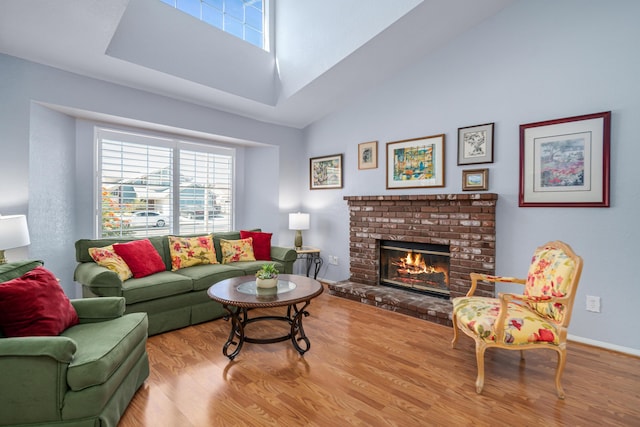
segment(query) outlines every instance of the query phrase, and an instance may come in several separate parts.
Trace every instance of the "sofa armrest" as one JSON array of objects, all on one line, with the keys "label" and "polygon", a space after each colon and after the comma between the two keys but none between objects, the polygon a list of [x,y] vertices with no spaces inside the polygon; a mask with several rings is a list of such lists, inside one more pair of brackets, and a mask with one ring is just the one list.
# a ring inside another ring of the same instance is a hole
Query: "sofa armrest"
[{"label": "sofa armrest", "polygon": [[124,314],[125,308],[125,299],[121,297],[106,297],[102,298],[92,298],[78,299],[70,300],[77,313],[81,324],[99,322],[120,317]]},{"label": "sofa armrest", "polygon": [[284,262],[295,262],[297,258],[297,253],[294,249],[290,248],[274,246],[271,246],[271,250],[270,255],[273,260]]},{"label": "sofa armrest", "polygon": [[67,381],[67,369],[76,351],[76,343],[68,337],[56,336],[43,337],[0,338],[0,370],[2,377],[0,384],[0,412],[3,424],[18,424],[45,423],[60,419],[65,394],[68,390]]},{"label": "sofa armrest", "polygon": [[293,274],[293,265],[297,258],[297,253],[294,249],[285,247],[271,246],[271,250],[270,255],[273,260],[282,263],[284,267],[284,271],[281,271],[281,273],[286,274]]},{"label": "sofa armrest", "polygon": [[74,280],[89,288],[93,294],[106,297],[118,297],[122,296],[122,282],[116,273],[93,262],[79,263],[74,271]]}]

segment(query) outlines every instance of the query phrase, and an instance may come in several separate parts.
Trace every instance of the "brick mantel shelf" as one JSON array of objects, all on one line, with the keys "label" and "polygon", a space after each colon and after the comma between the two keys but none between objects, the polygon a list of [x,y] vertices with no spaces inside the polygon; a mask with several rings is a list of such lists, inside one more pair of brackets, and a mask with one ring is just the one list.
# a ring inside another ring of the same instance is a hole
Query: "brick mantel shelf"
[{"label": "brick mantel shelf", "polygon": [[[354,299],[354,288],[361,289],[355,292],[361,300],[367,292],[393,294],[392,300],[397,300],[399,293],[413,294],[405,291],[391,290],[379,285],[379,241],[384,240],[398,240],[432,244],[448,245],[451,253],[449,279],[451,298],[464,295],[470,287],[469,272],[495,274],[495,245],[496,241],[495,212],[498,195],[493,193],[467,193],[463,194],[390,195],[378,196],[344,196],[349,206],[350,222],[350,279],[330,287],[330,292]],[[440,299],[414,294],[407,297],[421,306],[434,298],[437,313],[426,309],[433,315],[419,316],[439,323],[450,324],[450,303]],[[494,296],[494,285],[481,282],[477,295]],[[401,301],[396,305],[387,303],[379,305],[392,310],[406,312]],[[374,298],[380,299],[380,294]]]}]

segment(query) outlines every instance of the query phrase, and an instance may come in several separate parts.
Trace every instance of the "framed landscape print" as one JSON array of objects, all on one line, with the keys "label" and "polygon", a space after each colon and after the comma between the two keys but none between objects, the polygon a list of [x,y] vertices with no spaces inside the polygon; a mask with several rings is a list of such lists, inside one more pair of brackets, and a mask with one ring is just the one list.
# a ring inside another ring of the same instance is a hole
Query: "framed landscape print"
[{"label": "framed landscape print", "polygon": [[611,111],[593,114],[520,125],[520,176],[519,207],[609,207],[610,141],[610,133]]},{"label": "framed landscape print", "polygon": [[463,178],[462,191],[479,191],[488,190],[488,179],[489,169],[476,169],[474,170],[463,170],[462,173]]},{"label": "framed landscape print", "polygon": [[458,165],[489,163],[493,163],[493,155],[494,123],[458,128]]},{"label": "framed landscape print", "polygon": [[372,141],[370,142],[360,143],[358,146],[358,169],[374,169],[378,167],[377,154],[377,149],[378,141]]},{"label": "framed landscape print", "polygon": [[312,158],[310,160],[310,189],[325,189],[342,188],[342,154],[337,154],[335,155]]},{"label": "framed landscape print", "polygon": [[410,139],[387,143],[387,189],[418,188],[444,187],[444,160],[445,134],[441,134],[422,138]]}]

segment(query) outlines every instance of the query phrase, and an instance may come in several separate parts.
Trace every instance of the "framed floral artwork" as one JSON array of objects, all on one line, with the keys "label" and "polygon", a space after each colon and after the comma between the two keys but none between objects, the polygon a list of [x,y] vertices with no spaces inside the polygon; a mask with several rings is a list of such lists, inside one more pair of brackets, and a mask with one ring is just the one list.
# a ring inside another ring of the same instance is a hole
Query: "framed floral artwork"
[{"label": "framed floral artwork", "polygon": [[519,207],[609,207],[610,143],[611,111],[520,125],[520,174]]},{"label": "framed floral artwork", "polygon": [[342,154],[338,154],[329,156],[310,158],[310,189],[327,189],[342,188],[343,184],[342,162],[343,156]]},{"label": "framed floral artwork", "polygon": [[378,141],[372,141],[370,142],[360,143],[358,146],[358,169],[374,169],[378,167],[377,153],[377,149]]},{"label": "framed floral artwork", "polygon": [[458,128],[458,165],[489,163],[493,163],[494,131],[494,123]]},{"label": "framed floral artwork", "polygon": [[445,167],[444,159],[445,149],[445,134],[430,136],[387,143],[387,189],[418,188],[444,187]]}]

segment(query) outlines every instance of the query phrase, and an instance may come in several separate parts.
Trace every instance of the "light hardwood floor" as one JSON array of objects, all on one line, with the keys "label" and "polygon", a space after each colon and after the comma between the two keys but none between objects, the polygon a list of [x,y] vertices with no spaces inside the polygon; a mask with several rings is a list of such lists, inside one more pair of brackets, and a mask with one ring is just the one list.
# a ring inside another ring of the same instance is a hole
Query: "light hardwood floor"
[{"label": "light hardwood floor", "polygon": [[[640,426],[640,358],[569,342],[567,366],[563,378],[566,400],[557,399],[554,385],[555,351],[526,351],[524,364],[520,362],[520,352],[494,349],[487,350],[485,366],[485,386],[482,396],[475,393],[476,364],[473,340],[461,335],[456,349],[451,348],[451,328],[332,296],[326,292],[311,302],[303,325],[311,343],[311,350],[301,358],[288,341],[265,345],[247,343],[233,363],[222,355],[221,349],[228,336],[229,324],[222,319],[151,337],[148,343],[151,371],[150,377],[137,393],[121,420],[119,426],[380,426],[542,425],[547,426]],[[256,335],[278,332],[278,326],[262,322],[249,325],[247,334]]]}]

